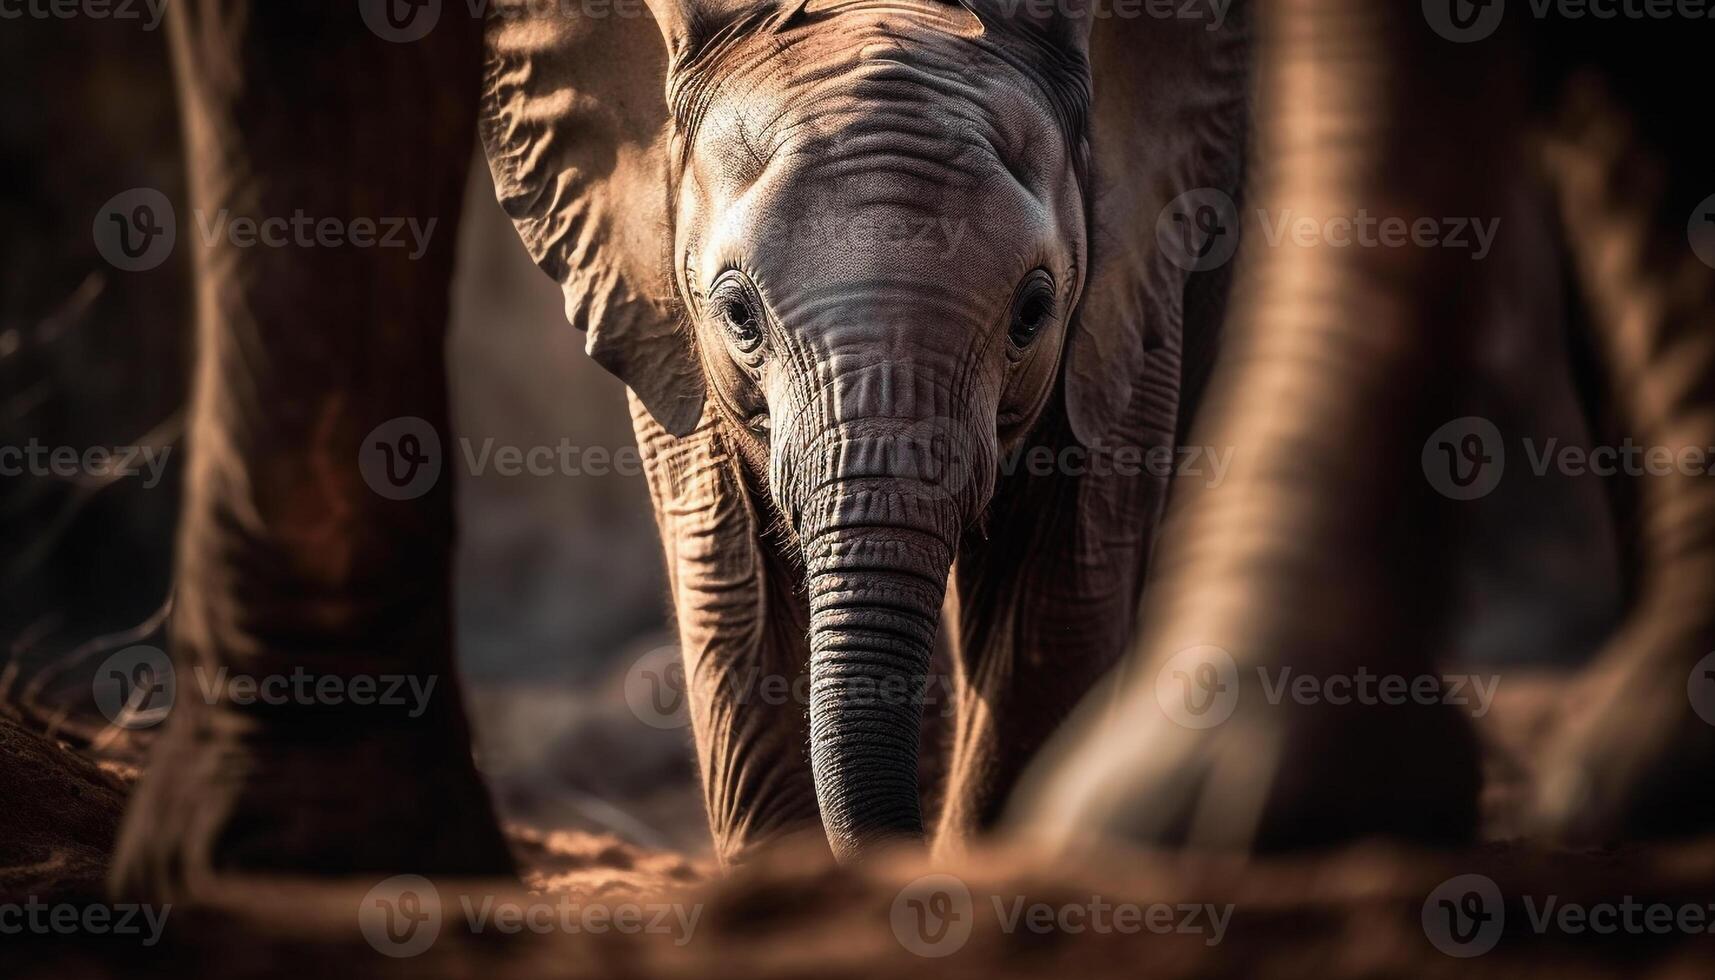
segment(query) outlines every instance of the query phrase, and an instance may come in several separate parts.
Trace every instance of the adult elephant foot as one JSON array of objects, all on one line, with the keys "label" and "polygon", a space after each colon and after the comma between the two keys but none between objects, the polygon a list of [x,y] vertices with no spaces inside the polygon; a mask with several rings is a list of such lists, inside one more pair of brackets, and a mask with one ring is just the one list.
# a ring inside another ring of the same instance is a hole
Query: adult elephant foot
[{"label": "adult elephant foot", "polygon": [[1663,630],[1645,627],[1619,640],[1612,653],[1580,680],[1564,700],[1535,781],[1535,815],[1540,832],[1567,843],[1598,844],[1624,839],[1671,836],[1715,829],[1715,784],[1708,776],[1715,768],[1715,654],[1697,656],[1715,648],[1715,637],[1661,636]]},{"label": "adult elephant foot", "polygon": [[[1712,152],[1707,133],[1690,132],[1691,147],[1675,147],[1682,129],[1636,92],[1639,81],[1630,71],[1618,81],[1583,73],[1567,82],[1543,155],[1591,316],[1591,336],[1604,370],[1603,397],[1609,444],[1649,446],[1646,471],[1610,480],[1619,526],[1631,532],[1623,542],[1632,596],[1623,624],[1565,705],[1539,774],[1536,813],[1544,830],[1564,840],[1586,842],[1710,830],[1715,820],[1715,621],[1715,489],[1701,461],[1715,438],[1715,349],[1706,341],[1715,306],[1715,275],[1697,250],[1704,238],[1687,239],[1687,214],[1697,235],[1705,209],[1707,168],[1691,164]],[[1629,178],[1641,172],[1652,176],[1640,185]]]},{"label": "adult elephant foot", "polygon": [[[1375,834],[1435,843],[1468,840],[1476,831],[1481,774],[1478,738],[1462,709],[1442,703],[1441,688],[1403,677],[1386,681],[1374,674],[1315,677],[1316,704],[1280,670],[1236,669],[1198,657],[1170,659],[1103,711],[1104,717],[1079,720],[1046,754],[1012,800],[1008,821],[1014,830],[1066,853],[1105,839],[1137,845],[1242,851],[1267,851],[1327,845]],[[1345,692],[1369,683],[1368,694]]]},{"label": "adult elephant foot", "polygon": [[210,713],[164,732],[127,812],[109,882],[117,894],[160,901],[191,901],[217,893],[222,876],[253,873],[348,874],[368,872],[506,876],[515,868],[489,799],[469,755],[467,736],[443,717],[346,719],[326,716],[279,725],[223,713]]}]

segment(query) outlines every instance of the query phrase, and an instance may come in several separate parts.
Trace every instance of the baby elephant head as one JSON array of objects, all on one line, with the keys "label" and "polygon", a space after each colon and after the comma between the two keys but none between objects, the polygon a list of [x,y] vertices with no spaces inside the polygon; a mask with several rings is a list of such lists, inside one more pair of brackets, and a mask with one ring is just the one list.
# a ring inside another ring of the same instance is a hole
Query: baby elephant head
[{"label": "baby elephant head", "polygon": [[[486,136],[501,195],[542,264],[566,282],[571,319],[591,328],[591,353],[621,376],[670,433],[714,425],[768,494],[801,549],[811,612],[811,750],[818,800],[835,854],[845,859],[883,840],[923,834],[916,775],[921,692],[957,541],[994,493],[999,452],[1022,439],[1053,398],[1088,267],[1086,118],[1090,97],[1086,21],[1062,14],[1032,15],[997,0],[785,0],[781,4],[704,0],[648,0],[664,41],[665,97],[654,165],[624,173],[628,160],[652,159],[641,136],[633,157],[554,147],[557,141],[647,127],[635,105],[587,112],[580,130],[520,139],[544,117],[522,109],[488,119]],[[596,252],[628,234],[670,244],[659,279],[670,293],[654,318],[617,311],[651,288],[644,257],[604,261]],[[491,88],[539,86],[541,106],[580,99],[540,80],[554,73],[508,69],[550,39],[523,36],[491,55]],[[619,42],[586,53],[616,72],[638,72],[639,55]],[[630,185],[656,177],[665,208],[615,203]],[[1076,417],[1078,398],[1112,397],[1069,390],[1067,409]],[[586,88],[612,84],[585,63]]]},{"label": "baby elephant head", "polygon": [[689,0],[656,6],[671,52],[667,86],[672,125],[669,171],[674,282],[710,405],[765,483],[802,550],[811,612],[811,754],[822,815],[836,854],[846,857],[883,838],[921,835],[916,769],[921,691],[957,540],[992,495],[1000,444],[1021,438],[1049,400],[1086,265],[1083,120],[1090,82],[1078,25],[1053,20],[1022,22],[936,2],[833,0],[723,14]]}]

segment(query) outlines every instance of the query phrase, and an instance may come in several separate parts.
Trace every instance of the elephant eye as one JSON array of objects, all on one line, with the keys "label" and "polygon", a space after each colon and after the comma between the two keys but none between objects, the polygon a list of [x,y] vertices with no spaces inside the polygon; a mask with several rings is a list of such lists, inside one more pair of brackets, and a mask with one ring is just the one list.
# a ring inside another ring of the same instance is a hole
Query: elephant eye
[{"label": "elephant eye", "polygon": [[721,278],[711,291],[709,308],[717,323],[725,330],[734,346],[742,353],[748,354],[757,350],[762,344],[764,323],[760,300],[754,288],[740,273],[731,272]]},{"label": "elephant eye", "polygon": [[1009,338],[1015,347],[1021,350],[1029,346],[1044,329],[1053,322],[1055,314],[1055,297],[1052,279],[1044,270],[1034,270],[1021,284],[1015,296],[1010,315]]}]

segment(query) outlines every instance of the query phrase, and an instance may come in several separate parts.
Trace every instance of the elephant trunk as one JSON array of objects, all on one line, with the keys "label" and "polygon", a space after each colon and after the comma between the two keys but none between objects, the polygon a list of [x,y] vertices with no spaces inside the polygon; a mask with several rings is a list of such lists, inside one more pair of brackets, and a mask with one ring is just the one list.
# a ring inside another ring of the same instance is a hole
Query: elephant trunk
[{"label": "elephant trunk", "polygon": [[821,456],[816,490],[792,512],[803,548],[810,613],[810,743],[815,785],[821,815],[834,854],[843,862],[894,839],[920,840],[924,833],[917,774],[922,707],[930,659],[956,542],[969,500],[969,461],[947,452],[948,441],[920,437],[917,425],[880,421],[840,425],[826,442],[833,448]]}]

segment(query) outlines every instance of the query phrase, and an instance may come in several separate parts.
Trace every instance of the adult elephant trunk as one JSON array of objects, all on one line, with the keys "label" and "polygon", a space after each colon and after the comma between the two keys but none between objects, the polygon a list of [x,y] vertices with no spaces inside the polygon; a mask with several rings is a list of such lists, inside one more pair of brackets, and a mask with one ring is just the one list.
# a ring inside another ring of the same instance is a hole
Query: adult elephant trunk
[{"label": "adult elephant trunk", "polygon": [[951,424],[872,419],[834,425],[818,443],[808,475],[787,484],[813,489],[791,511],[802,545],[810,610],[810,742],[816,794],[833,854],[844,862],[892,839],[920,840],[924,832],[917,773],[922,705],[929,663],[956,542],[972,500],[987,498],[970,485],[976,469]]}]

